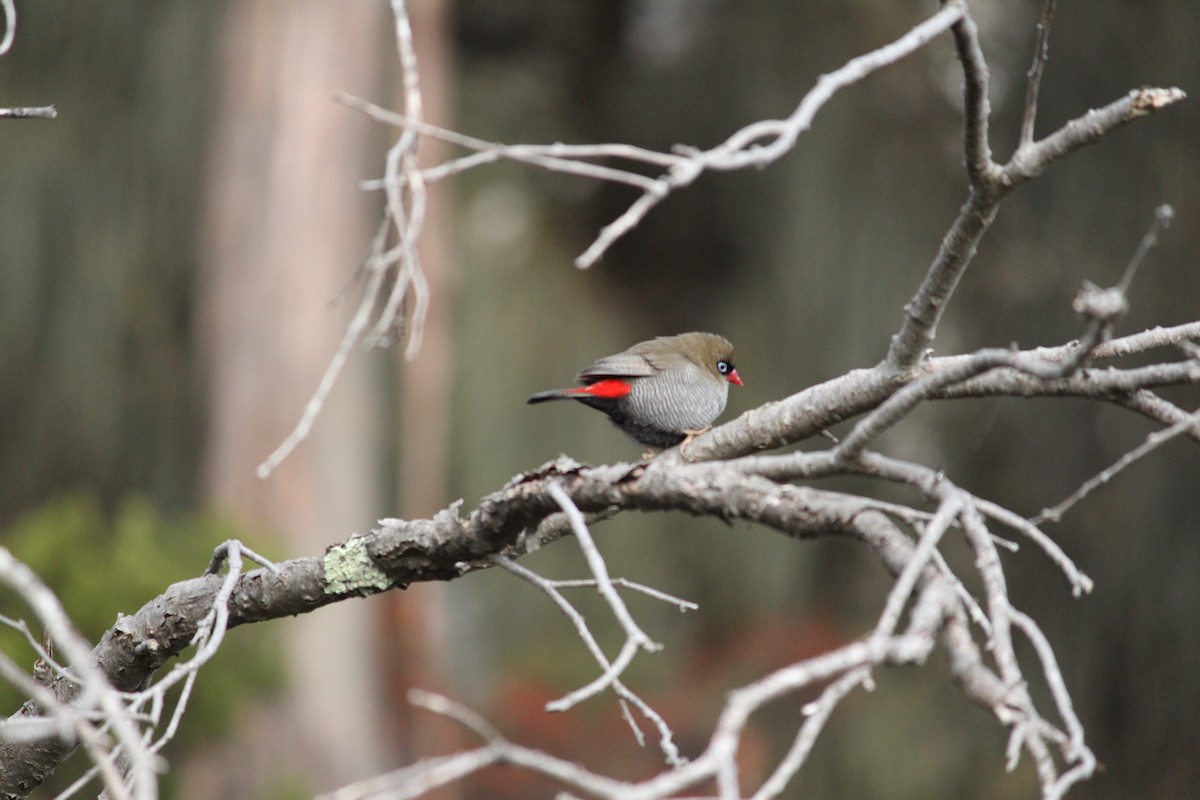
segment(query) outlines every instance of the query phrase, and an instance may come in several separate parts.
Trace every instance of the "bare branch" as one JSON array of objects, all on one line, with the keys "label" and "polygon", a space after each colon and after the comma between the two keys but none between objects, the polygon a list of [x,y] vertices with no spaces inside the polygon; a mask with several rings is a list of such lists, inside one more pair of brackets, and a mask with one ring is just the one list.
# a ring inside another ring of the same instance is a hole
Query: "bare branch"
[{"label": "bare branch", "polygon": [[630,785],[597,775],[578,765],[512,743],[505,739],[489,724],[469,709],[442,696],[414,690],[409,696],[411,702],[435,713],[454,719],[480,734],[484,734],[488,743],[485,747],[463,754],[424,761],[393,773],[322,796],[322,800],[350,800],[386,792],[389,798],[413,798],[493,763],[506,763],[532,770],[568,785],[583,789],[599,797],[623,797],[622,792]]},{"label": "bare branch", "polygon": [[866,666],[848,672],[825,687],[819,699],[805,705],[803,711],[805,718],[788,752],[768,778],[753,796],[751,800],[767,800],[780,795],[805,762],[819,734],[839,702],[855,688],[869,683],[870,671]]},{"label": "bare branch", "polygon": [[[881,369],[853,370],[823,383],[808,387],[786,398],[770,402],[746,412],[735,419],[698,436],[687,445],[687,461],[700,461],[741,456],[798,442],[820,433],[830,426],[875,408],[905,382],[902,376]],[[656,457],[655,462],[669,463],[684,458],[678,450],[670,450]]]},{"label": "bare branch", "polygon": [[1155,210],[1155,219],[1150,228],[1144,236],[1138,248],[1127,267],[1123,276],[1116,288],[1122,292],[1127,290],[1150,250],[1158,244],[1158,236],[1168,227],[1174,216],[1174,208],[1168,204],[1162,204]]},{"label": "bare branch", "polygon": [[1092,579],[1082,572],[1054,541],[1038,528],[1036,524],[997,504],[977,498],[976,503],[981,512],[1018,531],[1038,545],[1063,572],[1071,584],[1074,596],[1078,597],[1093,590],[1094,586]]},{"label": "bare branch", "polygon": [[318,796],[317,800],[361,800],[385,797],[391,800],[405,800],[418,797],[468,776],[501,760],[501,754],[495,746],[486,746],[445,756],[423,759],[407,767],[360,781]]},{"label": "bare branch", "polygon": [[[3,14],[4,33],[0,40],[0,56],[5,55],[12,47],[15,40],[16,24],[17,20],[15,0],[0,0],[0,10]],[[39,107],[16,107],[0,108],[0,119],[6,118],[17,119],[53,119],[57,117],[57,110],[54,105]]]},{"label": "bare branch", "polygon": [[1144,87],[1132,90],[1126,95],[1099,109],[1090,110],[1043,139],[1028,146],[1018,148],[1010,162],[1001,168],[998,179],[1008,190],[1039,175],[1054,162],[1071,153],[1097,141],[1111,130],[1185,99],[1187,94],[1178,88]]},{"label": "bare branch", "polygon": [[[972,354],[931,358],[922,362],[919,374],[931,376],[946,372],[947,378],[930,378],[928,383],[917,382],[876,417],[860,423],[859,444],[841,442],[847,455],[907,413],[920,399],[952,399],[1005,395],[1025,397],[1086,397],[1119,402],[1143,390],[1162,386],[1200,383],[1200,361],[1165,363],[1130,369],[1080,369],[1068,377],[1054,377],[1067,372],[1071,363],[1080,361],[1083,348],[1077,342],[1057,347],[1015,351],[988,349]],[[870,411],[895,395],[905,381],[893,373],[879,368],[872,370],[857,370],[752,410],[697,437],[688,444],[686,458],[691,461],[731,458],[804,440],[845,418]],[[1159,328],[1096,344],[1092,359],[1117,358],[1177,344],[1200,336],[1200,321],[1167,328]],[[655,461],[673,463],[684,458],[676,449],[658,456]],[[779,478],[789,477],[778,473],[763,473]],[[755,466],[750,472],[766,468]]]},{"label": "bare branch", "polygon": [[936,337],[937,324],[960,278],[974,256],[977,245],[995,217],[1000,200],[1015,187],[1040,174],[1056,160],[1095,141],[1110,130],[1183,99],[1186,95],[1179,89],[1141,88],[1099,110],[1089,111],[1041,141],[1019,146],[1008,164],[998,167],[992,163],[987,141],[986,65],[983,61],[976,30],[968,14],[953,28],[965,76],[966,96],[965,145],[971,189],[917,293],[906,306],[904,323],[892,340],[885,363],[893,370],[904,371],[914,369]]},{"label": "bare branch", "polygon": [[905,416],[921,401],[930,397],[935,392],[964,382],[980,374],[1002,366],[1017,370],[1044,382],[1067,378],[1083,365],[1101,342],[1109,337],[1114,323],[1129,309],[1125,293],[1149,249],[1157,242],[1157,235],[1169,221],[1173,212],[1166,204],[1157,210],[1156,219],[1119,283],[1111,289],[1103,290],[1087,285],[1074,300],[1075,309],[1086,317],[1089,323],[1082,337],[1069,352],[1055,358],[1046,359],[1027,353],[982,350],[950,367],[928,372],[925,377],[904,387],[858,425],[838,448],[844,458],[853,458],[870,440]]},{"label": "bare branch", "polygon": [[297,424],[275,451],[256,468],[258,478],[265,480],[299,444],[306,439],[329,394],[332,390],[355,345],[359,340],[370,321],[370,317],[386,276],[386,270],[381,265],[383,261],[382,249],[386,229],[382,229],[372,244],[371,266],[366,287],[358,308],[348,324],[337,349],[326,369],[313,395],[307,403]]},{"label": "bare branch", "polygon": [[[379,120],[478,151],[475,155],[446,162],[421,173],[431,181],[504,158],[524,162],[550,170],[628,184],[642,189],[642,194],[623,214],[603,228],[593,243],[575,260],[578,267],[587,268],[600,259],[610,246],[635,226],[661,201],[678,189],[686,187],[708,170],[724,171],[766,166],[793,149],[799,136],[809,129],[818,111],[840,90],[858,82],[872,73],[910,55],[963,18],[966,8],[960,0],[955,0],[893,42],[849,61],[842,67],[821,77],[787,119],[758,121],[741,128],[716,147],[706,150],[680,146],[671,155],[625,145],[500,145],[425,125],[411,110],[401,116],[343,94],[338,100],[360,109]],[[653,179],[625,170],[615,170],[581,160],[601,158],[619,158],[667,168],[667,173]]]},{"label": "bare branch", "polygon": [[992,159],[988,133],[990,114],[990,104],[988,95],[989,71],[984,58],[977,28],[964,3],[961,17],[952,28],[960,62],[964,73],[964,148],[967,170],[973,189],[983,193],[989,193],[993,190],[991,186],[996,166]]},{"label": "bare branch", "polygon": [[424,223],[426,208],[426,193],[424,181],[419,171],[415,151],[418,138],[410,131],[406,131],[387,153],[384,183],[388,217],[395,228],[399,245],[385,254],[373,267],[386,272],[396,266],[392,288],[371,332],[366,337],[367,347],[375,347],[390,343],[393,329],[405,327],[401,315],[401,305],[411,290],[414,298],[412,315],[407,331],[409,338],[405,356],[411,361],[419,350],[424,319],[428,305],[428,287],[417,256],[416,242]]},{"label": "bare branch", "polygon": [[937,254],[917,292],[905,307],[905,319],[899,331],[892,338],[885,364],[894,370],[901,372],[913,369],[934,341],[942,312],[967,266],[974,257],[979,242],[993,221],[998,208],[996,199],[985,196],[973,187],[941,245]]},{"label": "bare branch", "polygon": [[921,377],[897,391],[855,426],[835,449],[836,456],[847,461],[852,460],[878,435],[904,418],[923,401],[929,399],[949,387],[1000,367],[1006,367],[1031,376],[1043,382],[1061,379],[1076,368],[1076,364],[1070,361],[1061,363],[1042,360],[1021,351],[985,349],[936,370],[928,371]]},{"label": "bare branch", "polygon": [[1122,357],[1163,347],[1173,346],[1191,339],[1200,338],[1200,320],[1166,328],[1158,327],[1142,332],[1111,340],[1101,344],[1093,351],[1093,358],[1100,359]]},{"label": "bare branch", "polygon": [[[935,14],[888,45],[850,60],[842,67],[821,77],[788,118],[781,121],[759,121],[740,129],[721,144],[707,151],[685,150],[689,157],[674,166],[642,194],[623,214],[603,228],[595,240],[576,260],[576,267],[586,268],[598,261],[611,245],[640,222],[650,210],[672,192],[690,184],[706,170],[731,170],[766,166],[791,150],[799,136],[810,128],[815,115],[836,92],[861,80],[873,72],[898,61],[920,48],[964,17],[966,7],[958,0],[947,3]],[[765,144],[758,144],[764,137],[770,140]]]},{"label": "bare branch", "polygon": [[[417,243],[424,223],[426,208],[426,188],[417,159],[418,133],[406,129],[386,154],[383,184],[387,201],[384,223],[372,242],[366,264],[369,277],[358,307],[349,323],[336,351],[295,427],[278,447],[255,471],[264,480],[308,435],[354,346],[362,339],[374,313],[385,282],[390,277],[393,283],[384,305],[365,339],[369,348],[391,344],[392,331],[398,329],[407,334],[406,358],[413,360],[419,351],[429,300],[429,287],[418,258]],[[404,0],[392,0],[396,42],[403,79],[406,117],[418,121],[422,118],[422,101],[411,29]],[[406,319],[402,312],[401,305],[410,297],[412,309]],[[398,245],[388,248],[388,235],[393,229]]]},{"label": "bare branch", "polygon": [[5,31],[2,39],[0,37],[0,55],[3,55],[10,50],[15,39],[16,21],[16,9],[14,0],[0,0],[0,9],[2,9],[4,15]]},{"label": "bare branch", "polygon": [[1172,439],[1182,434],[1200,435],[1200,408],[1197,411],[1165,428],[1150,433],[1141,445],[1127,452],[1118,460],[1088,480],[1069,496],[1052,507],[1044,509],[1035,517],[1030,520],[1031,525],[1039,525],[1047,521],[1058,522],[1065,512],[1089,495],[1099,487],[1106,484],[1126,468]]},{"label": "bare branch", "polygon": [[53,119],[57,117],[57,110],[55,106],[34,107],[18,107],[0,108],[0,118],[5,118],[28,119],[32,118],[41,119]]},{"label": "bare branch", "polygon": [[[418,257],[417,242],[424,224],[426,208],[426,192],[424,179],[420,173],[417,155],[419,136],[415,131],[405,130],[387,153],[384,184],[388,216],[395,229],[399,246],[375,267],[385,270],[398,263],[391,292],[366,342],[369,347],[379,346],[388,340],[391,329],[401,326],[401,304],[411,293],[413,308],[406,325],[408,338],[406,357],[411,361],[419,352],[429,300],[427,282]],[[423,104],[412,32],[404,0],[392,0],[395,34],[404,90],[405,115],[419,122],[423,117]]]},{"label": "bare branch", "polygon": [[871,636],[877,639],[885,639],[893,634],[900,620],[901,615],[922,573],[933,558],[939,542],[963,509],[962,499],[955,493],[944,498],[932,520],[925,525],[917,546],[912,553],[889,593],[886,604],[877,621]]},{"label": "bare branch", "polygon": [[471,730],[486,741],[494,741],[501,738],[499,731],[481,716],[465,706],[441,695],[414,688],[408,692],[407,697],[410,703],[438,714],[452,718]]},{"label": "bare branch", "polygon": [[227,561],[244,556],[273,572],[278,574],[279,570],[278,565],[236,540],[227,540],[215,549],[211,560],[204,574],[217,574]]},{"label": "bare branch", "polygon": [[1048,58],[1049,34],[1054,18],[1057,0],[1046,0],[1037,27],[1037,37],[1032,65],[1027,73],[1027,85],[1018,146],[1025,146],[1033,143],[1041,79]]},{"label": "bare branch", "polygon": [[662,645],[653,641],[635,622],[619,594],[614,589],[608,573],[607,566],[598,550],[579,509],[559,483],[552,482],[547,485],[547,490],[567,516],[590,569],[594,575],[600,595],[604,598],[632,644],[651,653],[661,650]]},{"label": "bare branch", "polygon": [[1069,735],[1068,748],[1065,754],[1069,759],[1081,756],[1087,749],[1084,744],[1084,729],[1073,709],[1073,705],[1053,652],[1052,648],[1037,624],[1027,615],[1011,607],[1008,612],[1012,622],[1018,626],[1034,646],[1043,667],[1043,672]]},{"label": "bare branch", "polygon": [[[933,397],[941,399],[954,399],[991,396],[1048,397],[1074,397],[1118,401],[1136,392],[1164,386],[1195,384],[1200,381],[1200,362],[1170,362],[1129,369],[1081,369],[1068,378],[1045,379],[1014,369],[999,367],[987,373],[944,388]],[[924,370],[937,371],[955,366],[959,361],[972,356],[954,356],[927,362]],[[1071,356],[1078,348],[1070,346]]]},{"label": "bare branch", "polygon": [[[611,686],[625,708],[631,704],[658,729],[660,747],[668,764],[678,765],[684,762],[675,744],[673,732],[662,716],[620,681],[620,676],[638,648],[626,645],[617,660],[610,662],[591,633],[584,618],[557,590],[566,584],[580,584],[585,582],[550,581],[502,556],[494,556],[492,561],[545,592],[571,621],[584,644],[602,669],[602,674],[590,684],[560,699],[547,704],[547,711],[564,711],[581,701]],[[640,745],[643,738],[642,731],[628,713],[626,717]],[[618,583],[623,579],[616,579],[612,583]]]},{"label": "bare branch", "polygon": [[[653,186],[654,180],[637,173],[590,163],[583,159],[614,158],[661,166],[672,166],[683,160],[681,155],[661,153],[629,145],[617,144],[571,145],[559,143],[547,145],[505,145],[476,138],[407,117],[351,95],[340,93],[334,97],[339,102],[363,112],[377,120],[476,151],[471,155],[419,170],[428,183],[455,175],[476,167],[502,160],[512,160],[552,171],[626,184],[645,189]],[[385,188],[382,180],[363,181],[362,188],[370,190]]]},{"label": "bare branch", "polygon": [[[681,612],[697,610],[700,606],[695,603],[627,579],[618,577],[610,579],[613,586],[621,586],[661,601],[675,606]],[[594,588],[598,583],[593,579],[580,579],[576,580],[563,580],[553,581],[554,585],[560,588]]]}]

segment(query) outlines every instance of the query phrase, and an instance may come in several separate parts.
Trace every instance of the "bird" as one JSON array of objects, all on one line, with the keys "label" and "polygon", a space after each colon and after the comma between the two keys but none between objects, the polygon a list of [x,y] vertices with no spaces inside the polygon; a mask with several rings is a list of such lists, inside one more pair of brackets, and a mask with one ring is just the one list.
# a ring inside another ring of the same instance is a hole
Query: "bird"
[{"label": "bird", "polygon": [[567,399],[576,400],[605,413],[614,424],[635,441],[651,449],[647,454],[678,445],[706,430],[725,408],[730,384],[744,385],[733,362],[734,348],[725,337],[706,332],[690,332],[671,336],[662,336],[636,344],[624,351],[601,358],[578,373],[579,387],[538,392],[528,398],[528,404]]}]

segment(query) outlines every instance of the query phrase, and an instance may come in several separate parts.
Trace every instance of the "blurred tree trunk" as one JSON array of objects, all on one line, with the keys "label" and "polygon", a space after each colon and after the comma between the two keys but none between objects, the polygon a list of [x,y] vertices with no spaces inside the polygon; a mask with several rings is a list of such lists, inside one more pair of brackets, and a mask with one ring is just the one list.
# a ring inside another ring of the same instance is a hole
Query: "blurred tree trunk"
[{"label": "blurred tree trunk", "polygon": [[[228,5],[222,84],[216,94],[206,237],[200,276],[203,339],[209,361],[211,418],[203,467],[209,501],[250,523],[277,532],[287,555],[319,554],[327,543],[371,526],[384,509],[377,477],[384,431],[379,387],[361,350],[355,353],[307,440],[264,482],[255,477],[255,468],[287,435],[316,386],[342,334],[353,300],[330,306],[362,257],[379,212],[376,199],[359,192],[353,180],[378,170],[379,150],[369,138],[375,127],[364,118],[331,102],[335,90],[373,96],[392,28],[383,4],[249,0]],[[362,604],[346,604],[297,621],[286,629],[288,694],[281,708],[252,710],[247,721],[258,753],[216,765],[233,794],[260,796],[247,788],[269,780],[306,781],[311,789],[327,789],[386,767],[374,630]],[[248,771],[268,770],[268,776],[228,775],[233,763]]]}]

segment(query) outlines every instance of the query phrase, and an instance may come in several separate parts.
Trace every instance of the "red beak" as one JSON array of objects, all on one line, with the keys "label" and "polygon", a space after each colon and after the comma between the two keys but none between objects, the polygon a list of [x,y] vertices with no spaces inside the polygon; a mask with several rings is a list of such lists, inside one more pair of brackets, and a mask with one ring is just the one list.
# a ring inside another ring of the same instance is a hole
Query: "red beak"
[{"label": "red beak", "polygon": [[731,383],[741,386],[743,383],[736,369],[733,369],[726,378]]}]

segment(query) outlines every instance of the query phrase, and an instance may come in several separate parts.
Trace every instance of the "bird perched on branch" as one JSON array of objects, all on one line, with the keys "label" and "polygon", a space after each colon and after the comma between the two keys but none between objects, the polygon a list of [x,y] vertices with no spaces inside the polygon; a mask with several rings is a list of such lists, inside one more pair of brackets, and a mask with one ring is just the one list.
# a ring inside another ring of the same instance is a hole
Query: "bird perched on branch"
[{"label": "bird perched on branch", "polygon": [[729,384],[743,385],[733,362],[733,345],[723,337],[711,333],[691,332],[641,342],[622,352],[601,358],[578,374],[579,387],[539,392],[527,399],[529,404],[564,399],[577,400],[608,415],[611,421],[634,440],[650,448],[662,449],[674,446],[707,429],[726,407]]}]

